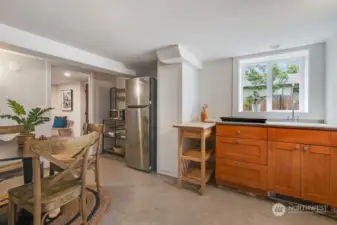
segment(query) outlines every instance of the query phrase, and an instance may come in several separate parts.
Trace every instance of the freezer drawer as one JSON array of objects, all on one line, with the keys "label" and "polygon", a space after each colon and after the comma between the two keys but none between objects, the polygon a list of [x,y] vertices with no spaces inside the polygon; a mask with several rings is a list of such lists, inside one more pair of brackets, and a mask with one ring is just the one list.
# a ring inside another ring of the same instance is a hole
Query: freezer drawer
[{"label": "freezer drawer", "polygon": [[150,161],[149,140],[150,136],[149,127],[149,106],[139,108],[127,108],[126,115],[127,122],[126,125],[126,139],[125,156],[126,164],[131,167],[142,170],[149,171],[150,167]]}]

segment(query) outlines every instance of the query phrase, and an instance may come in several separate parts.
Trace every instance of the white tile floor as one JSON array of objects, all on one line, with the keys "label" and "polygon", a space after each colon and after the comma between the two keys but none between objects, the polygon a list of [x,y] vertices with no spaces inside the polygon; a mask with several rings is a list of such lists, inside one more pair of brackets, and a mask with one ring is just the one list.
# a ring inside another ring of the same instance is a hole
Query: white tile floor
[{"label": "white tile floor", "polygon": [[[257,199],[228,190],[211,186],[207,186],[207,192],[205,196],[201,196],[190,190],[175,188],[175,182],[171,179],[154,174],[149,174],[134,170],[126,167],[123,161],[116,160],[111,157],[102,157],[101,164],[101,183],[109,192],[111,196],[111,205],[109,210],[106,215],[102,218],[101,225],[208,225],[297,225],[336,225],[337,221],[321,216],[310,214],[287,214],[281,217],[275,217],[272,213],[272,207],[273,203],[266,201]],[[0,184],[0,188],[1,192],[5,192],[7,188],[20,182],[20,178],[4,183]],[[89,172],[88,182],[93,182],[93,173]]]}]

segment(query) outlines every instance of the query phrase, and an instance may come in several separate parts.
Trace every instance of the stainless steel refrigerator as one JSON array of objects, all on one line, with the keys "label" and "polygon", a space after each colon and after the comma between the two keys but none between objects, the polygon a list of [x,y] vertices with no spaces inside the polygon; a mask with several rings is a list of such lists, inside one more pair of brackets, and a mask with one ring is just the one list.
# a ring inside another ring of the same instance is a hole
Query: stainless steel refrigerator
[{"label": "stainless steel refrigerator", "polygon": [[157,130],[156,131],[157,125],[157,81],[155,78],[145,77],[135,78],[126,80],[126,132],[125,155],[126,164],[130,167],[148,172],[156,170],[156,166]]}]

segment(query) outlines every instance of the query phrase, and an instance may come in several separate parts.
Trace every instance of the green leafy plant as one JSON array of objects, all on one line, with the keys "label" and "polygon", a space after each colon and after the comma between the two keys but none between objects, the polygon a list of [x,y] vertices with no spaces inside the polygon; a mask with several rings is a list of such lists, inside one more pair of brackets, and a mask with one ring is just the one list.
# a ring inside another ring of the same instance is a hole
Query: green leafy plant
[{"label": "green leafy plant", "polygon": [[27,113],[26,112],[25,108],[20,104],[14,100],[8,98],[7,102],[8,106],[13,110],[14,115],[7,114],[1,115],[0,116],[1,119],[10,119],[16,121],[17,123],[18,124],[23,126],[24,130],[23,134],[30,134],[34,131],[36,126],[41,125],[45,123],[50,121],[50,118],[45,116],[45,114],[53,109],[54,108],[47,108],[43,109],[38,107],[33,109]]},{"label": "green leafy plant", "polygon": [[250,97],[252,103],[254,104],[258,104],[262,98],[263,98],[257,90],[254,90],[252,95],[249,96],[249,99]]},{"label": "green leafy plant", "polygon": [[[262,90],[266,89],[267,85],[267,65],[265,64],[255,64],[257,65],[247,67],[244,73],[245,79],[251,83],[255,90]],[[273,93],[278,90],[289,81],[289,74],[294,74],[299,72],[299,66],[296,64],[289,63],[284,71],[280,66],[279,64],[273,64],[272,69],[272,89]]]}]

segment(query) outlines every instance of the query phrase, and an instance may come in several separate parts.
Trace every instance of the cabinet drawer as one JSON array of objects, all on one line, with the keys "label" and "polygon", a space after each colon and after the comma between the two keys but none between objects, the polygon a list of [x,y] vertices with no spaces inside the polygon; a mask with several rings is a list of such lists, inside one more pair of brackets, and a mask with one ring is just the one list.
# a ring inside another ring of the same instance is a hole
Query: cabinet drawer
[{"label": "cabinet drawer", "polygon": [[240,138],[254,139],[263,140],[267,140],[267,128],[263,127],[246,126],[226,125],[217,125],[216,128],[216,135],[219,136],[231,137]]},{"label": "cabinet drawer", "polygon": [[261,140],[247,139],[237,138],[219,137],[219,135],[216,139],[216,158],[223,158],[251,163],[261,164],[263,165],[267,165],[267,141]]},{"label": "cabinet drawer", "polygon": [[235,184],[242,185],[247,187],[259,189],[266,190],[267,184],[267,167],[265,166],[252,164],[241,162],[231,160],[221,159],[217,159],[216,164],[216,180],[225,181]]},{"label": "cabinet drawer", "polygon": [[268,128],[268,140],[271,141],[285,142],[294,143],[308,144],[329,146],[330,144],[329,132],[327,131],[313,130],[295,129],[279,128]]}]

